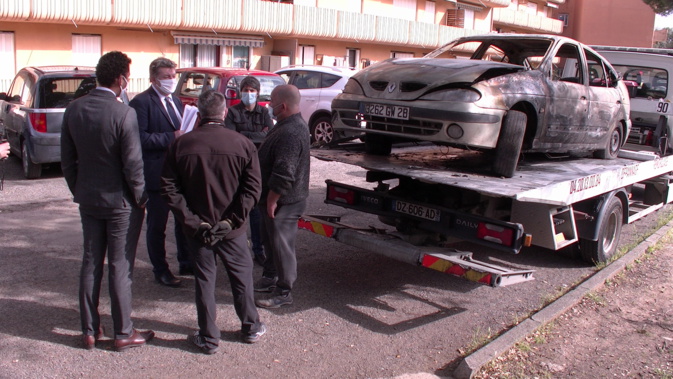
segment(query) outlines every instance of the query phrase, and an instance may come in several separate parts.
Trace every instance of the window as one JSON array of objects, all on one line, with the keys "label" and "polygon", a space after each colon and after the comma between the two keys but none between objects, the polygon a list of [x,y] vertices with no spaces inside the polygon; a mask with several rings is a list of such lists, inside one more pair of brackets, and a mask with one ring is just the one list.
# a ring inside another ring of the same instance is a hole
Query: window
[{"label": "window", "polygon": [[180,95],[192,97],[198,97],[204,89],[206,90],[215,88],[219,88],[220,77],[217,75],[192,72],[182,74],[187,76],[180,89]]},{"label": "window", "polygon": [[246,46],[233,46],[233,63],[232,67],[249,69],[250,63],[250,47]]},{"label": "window", "polygon": [[564,13],[563,14],[559,14],[558,19],[562,21],[563,22],[563,26],[566,27],[568,26],[568,21],[569,15]]},{"label": "window", "polygon": [[403,52],[393,52],[395,51],[391,52],[391,58],[413,58],[414,56],[414,54],[413,53]]},{"label": "window", "polygon": [[294,81],[294,85],[299,89],[311,89],[320,88],[321,84],[321,77],[320,73],[316,72],[306,71],[297,71],[295,75]]},{"label": "window", "polygon": [[71,101],[87,94],[96,87],[96,80],[92,77],[88,77],[83,79],[79,78],[57,78],[49,79],[45,78],[41,80],[40,79],[36,107],[49,109],[54,108],[65,108]]},{"label": "window", "polygon": [[201,45],[189,44],[180,44],[180,67],[213,67],[220,66],[220,46],[212,45],[207,45],[199,44]]},{"label": "window", "polygon": [[389,16],[415,21],[416,19],[416,0],[393,0],[393,7],[392,12],[394,13]]},{"label": "window", "polygon": [[97,63],[101,56],[101,36],[99,35],[72,34],[72,59],[73,65],[96,66]]},{"label": "window", "polygon": [[582,68],[579,63],[581,61],[579,52],[576,46],[569,44],[563,44],[553,59],[552,71],[551,76],[553,80],[559,80],[561,81],[582,84],[584,83],[583,79]]},{"label": "window", "polygon": [[360,50],[358,49],[354,49],[348,48],[346,54],[347,52],[347,63],[348,67],[353,68],[357,68],[360,60]]},{"label": "window", "polygon": [[321,88],[326,88],[330,87],[340,80],[342,78],[339,76],[330,74],[322,73]]},{"label": "window", "polygon": [[614,65],[615,70],[621,75],[628,89],[633,93],[635,98],[641,98],[664,99],[667,95],[668,79],[669,75],[667,71],[663,69],[649,67],[630,65]]},{"label": "window", "polygon": [[420,21],[433,24],[435,23],[435,12],[436,10],[435,3],[436,2],[427,0],[426,2],[425,0],[425,7],[422,19],[418,21]]},{"label": "window", "polygon": [[315,46],[304,45],[300,45],[299,48],[299,64],[313,65],[315,61]]},{"label": "window", "polygon": [[16,72],[15,63],[14,40],[14,32],[0,32],[0,62],[3,62],[0,66],[0,92],[4,92],[8,90],[11,82]]},{"label": "window", "polygon": [[465,9],[447,9],[445,18],[446,20],[446,25],[461,28],[463,28],[465,24]]},{"label": "window", "polygon": [[23,93],[25,87],[24,80],[23,76],[17,76],[14,80],[11,87],[10,91],[8,94],[8,100],[11,102],[21,102]]}]

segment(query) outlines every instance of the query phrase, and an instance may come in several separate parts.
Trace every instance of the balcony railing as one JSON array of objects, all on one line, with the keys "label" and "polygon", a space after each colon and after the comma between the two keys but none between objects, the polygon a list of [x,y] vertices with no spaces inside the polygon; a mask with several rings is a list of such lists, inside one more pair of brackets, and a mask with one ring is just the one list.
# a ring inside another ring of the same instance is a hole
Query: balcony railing
[{"label": "balcony railing", "polygon": [[[107,25],[141,27],[156,29],[179,29],[183,31],[240,32],[274,36],[288,36],[370,42],[428,48],[434,48],[456,38],[484,32],[361,13],[259,0],[38,0],[0,0],[0,21],[34,21],[60,23],[81,23],[91,25]],[[485,5],[492,7],[493,22],[537,32],[560,33],[563,29],[560,21],[503,8],[510,4],[510,0],[482,0]],[[562,4],[565,0],[549,0]]]}]

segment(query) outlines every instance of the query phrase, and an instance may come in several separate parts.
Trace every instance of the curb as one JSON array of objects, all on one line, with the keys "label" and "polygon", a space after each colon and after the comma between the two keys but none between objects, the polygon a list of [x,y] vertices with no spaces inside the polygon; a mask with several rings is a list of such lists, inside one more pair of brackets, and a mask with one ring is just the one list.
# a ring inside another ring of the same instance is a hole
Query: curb
[{"label": "curb", "polygon": [[660,228],[637,246],[618,259],[588,278],[570,291],[486,345],[463,359],[451,376],[456,379],[468,379],[473,377],[481,368],[492,360],[508,350],[528,335],[532,334],[536,330],[565,313],[568,310],[579,303],[585,295],[603,286],[605,282],[618,274],[646,253],[647,249],[662,239],[667,233],[673,229],[673,220]]}]

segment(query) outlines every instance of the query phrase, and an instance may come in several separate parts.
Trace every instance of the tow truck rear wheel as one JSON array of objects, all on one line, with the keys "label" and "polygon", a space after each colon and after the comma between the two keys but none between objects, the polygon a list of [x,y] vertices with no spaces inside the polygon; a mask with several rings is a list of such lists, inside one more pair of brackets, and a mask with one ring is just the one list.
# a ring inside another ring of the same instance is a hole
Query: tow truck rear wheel
[{"label": "tow truck rear wheel", "polygon": [[366,135],[365,144],[365,150],[367,154],[385,156],[390,155],[392,148],[392,141],[387,137],[382,135],[370,133]]},{"label": "tow truck rear wheel", "polygon": [[30,157],[28,150],[27,144],[23,142],[22,147],[22,164],[24,175],[28,179],[35,179],[41,176],[42,169],[42,165],[33,163]]},{"label": "tow truck rear wheel", "polygon": [[514,175],[517,165],[523,142],[527,118],[526,114],[520,111],[510,110],[507,113],[502,123],[500,133],[495,150],[494,160],[492,166],[492,171],[497,175],[509,178]]},{"label": "tow truck rear wheel", "polygon": [[588,262],[595,263],[606,263],[614,256],[617,251],[623,220],[623,205],[621,201],[617,196],[612,196],[604,210],[604,213],[599,228],[597,241],[579,238],[580,250],[583,259]]}]

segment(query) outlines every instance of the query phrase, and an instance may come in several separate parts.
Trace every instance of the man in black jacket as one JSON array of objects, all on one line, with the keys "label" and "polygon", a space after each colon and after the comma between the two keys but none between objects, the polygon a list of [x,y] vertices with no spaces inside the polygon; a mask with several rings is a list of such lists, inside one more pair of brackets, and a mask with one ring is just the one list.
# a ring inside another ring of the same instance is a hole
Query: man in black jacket
[{"label": "man in black jacket", "polygon": [[262,212],[262,236],[268,258],[265,263],[262,277],[255,286],[257,292],[274,292],[270,299],[260,299],[256,303],[259,307],[272,308],[293,304],[291,292],[298,273],[295,248],[295,242],[297,231],[297,221],[306,208],[309,186],[310,164],[310,135],[308,127],[301,115],[299,108],[301,96],[297,88],[292,85],[280,85],[272,91],[269,108],[278,121],[261,146],[259,153],[262,178],[262,194],[260,200],[260,208]]},{"label": "man in black jacket", "polygon": [[[260,82],[253,76],[248,76],[240,81],[241,102],[229,108],[225,121],[225,126],[230,129],[237,131],[249,138],[258,146],[262,143],[268,132],[273,126],[272,120],[266,108],[258,104],[258,100],[261,87]],[[266,258],[261,238],[261,214],[257,206],[251,210],[249,217],[250,221],[250,233],[254,258],[258,264],[263,265]]]},{"label": "man in black jacket", "polygon": [[216,323],[215,285],[216,281],[216,256],[221,257],[229,277],[236,312],[242,323],[242,337],[244,342],[255,343],[267,331],[255,308],[252,276],[253,262],[247,248],[246,218],[259,199],[261,183],[258,156],[254,145],[247,137],[223,127],[226,108],[224,95],[210,89],[199,96],[198,105],[201,121],[198,127],[176,140],[171,146],[167,154],[161,177],[162,194],[183,227],[194,262],[196,296],[199,330],[187,339],[207,354],[217,353],[220,336],[220,330]]}]

